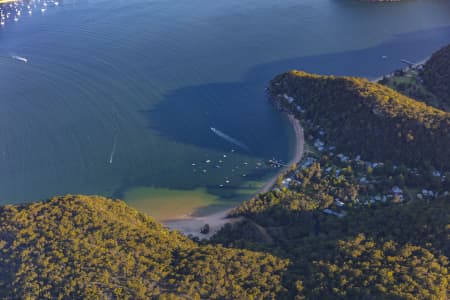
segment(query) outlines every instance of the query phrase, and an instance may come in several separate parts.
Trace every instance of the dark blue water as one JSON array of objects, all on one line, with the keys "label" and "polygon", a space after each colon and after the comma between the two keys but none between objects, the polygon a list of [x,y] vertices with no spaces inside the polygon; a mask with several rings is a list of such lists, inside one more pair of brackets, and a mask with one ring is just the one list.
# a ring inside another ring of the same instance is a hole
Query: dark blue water
[{"label": "dark blue water", "polygon": [[[243,188],[271,173],[260,163],[273,157],[288,160],[292,147],[292,131],[287,122],[267,102],[263,91],[268,81],[279,72],[296,68],[313,72],[376,77],[402,66],[400,59],[418,61],[428,56],[436,49],[450,42],[450,1],[433,0],[396,3],[365,3],[337,0],[267,1],[206,1],[202,0],[176,1],[63,1],[59,6],[49,5],[45,13],[40,12],[41,1],[32,16],[23,15],[17,23],[10,20],[0,30],[0,204],[42,199],[56,194],[85,193],[121,197],[129,190],[138,187],[150,187],[189,191],[198,188],[224,199],[235,199]],[[247,151],[214,134],[209,128],[213,126],[249,147]],[[27,63],[12,59],[13,54],[29,59]],[[231,178],[225,189],[219,186]]]}]

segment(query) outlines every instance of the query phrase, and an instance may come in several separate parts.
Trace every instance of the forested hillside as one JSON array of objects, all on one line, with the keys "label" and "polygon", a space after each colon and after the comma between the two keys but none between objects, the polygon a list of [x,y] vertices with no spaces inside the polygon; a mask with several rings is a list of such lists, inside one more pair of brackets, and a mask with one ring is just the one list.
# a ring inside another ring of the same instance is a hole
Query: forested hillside
[{"label": "forested hillside", "polygon": [[[343,218],[325,214],[320,210],[310,210],[306,208],[300,208],[295,204],[297,200],[290,194],[279,193],[271,202],[257,202],[251,201],[244,204],[235,214],[245,216],[246,220],[233,226],[228,225],[214,238],[215,242],[229,246],[262,250],[290,259],[292,263],[284,278],[283,284],[288,288],[288,292],[281,294],[285,299],[447,299],[449,284],[450,222],[450,201],[443,198],[431,202],[425,201],[415,201],[402,204],[379,205],[354,208]],[[256,226],[264,228],[266,237]]]},{"label": "forested hillside", "polygon": [[161,299],[217,299],[221,298],[246,299],[273,298],[284,289],[280,282],[283,273],[287,266],[287,261],[267,254],[241,250],[226,249],[220,246],[201,246],[178,233],[169,231],[152,219],[128,207],[125,203],[100,197],[76,196],[66,196],[22,206],[7,206],[0,208],[0,299],[148,299],[154,297]]},{"label": "forested hillside", "polygon": [[405,164],[410,166],[427,167],[433,166],[439,169],[450,169],[450,114],[407,97],[387,87],[359,78],[326,76],[311,74],[300,71],[292,71],[278,76],[271,82],[269,92],[275,99],[281,99],[281,105],[292,111],[300,109],[306,113],[301,118],[311,120],[313,124],[319,126],[324,129],[325,133],[324,139],[337,147],[338,151],[354,155],[360,155],[364,158]]},{"label": "forested hillside", "polygon": [[[66,196],[22,206],[4,206],[0,210],[0,298],[13,299],[112,299],[293,299],[337,299],[341,298],[372,299],[445,299],[448,286],[448,259],[445,255],[449,253],[449,202],[441,199],[430,203],[418,202],[390,207],[363,208],[342,219],[326,216],[317,211],[304,211],[297,209],[285,209],[282,217],[271,207],[263,207],[261,212],[265,214],[267,222],[257,221],[266,228],[273,239],[268,243],[261,242],[256,235],[251,235],[251,219],[234,227],[228,226],[210,244],[198,244],[175,232],[171,232],[150,218],[128,207],[122,202],[99,197],[79,196]],[[218,242],[236,248],[223,248]]]},{"label": "forested hillside", "polygon": [[425,64],[423,72],[423,79],[425,84],[429,90],[439,97],[445,102],[450,104],[450,44],[434,53],[428,62]]},{"label": "forested hillside", "polygon": [[273,191],[256,196],[231,211],[230,215],[243,217],[245,221],[224,227],[214,238],[214,242],[233,247],[264,251],[289,259],[291,263],[282,283],[288,290],[279,297],[292,299],[448,299],[449,282],[450,224],[450,205],[448,171],[444,174],[433,168],[449,170],[450,166],[450,117],[448,113],[407,97],[389,88],[360,78],[325,76],[293,71],[276,77],[270,84],[269,93],[275,104],[282,109],[296,114],[304,125],[311,149],[303,160],[282,176]]}]

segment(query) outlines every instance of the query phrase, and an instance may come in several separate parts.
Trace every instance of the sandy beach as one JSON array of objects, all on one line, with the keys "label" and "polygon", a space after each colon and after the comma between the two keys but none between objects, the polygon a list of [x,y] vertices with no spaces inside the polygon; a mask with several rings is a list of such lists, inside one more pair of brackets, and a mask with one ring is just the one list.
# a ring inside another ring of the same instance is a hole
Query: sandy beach
[{"label": "sandy beach", "polygon": [[294,155],[291,160],[287,164],[287,166],[280,169],[278,173],[269,180],[257,193],[265,193],[269,191],[275,184],[279,176],[286,172],[292,165],[298,163],[301,159],[303,155],[304,147],[304,134],[303,129],[298,121],[293,114],[288,114],[287,116],[294,130],[296,141],[296,146],[295,150]]},{"label": "sandy beach", "polygon": [[[190,235],[204,239],[208,239],[219,230],[227,223],[234,223],[240,220],[242,218],[226,218],[231,208],[217,213],[201,217],[183,216],[177,219],[164,221],[163,223],[169,228],[178,230],[186,235]],[[276,183],[278,177],[286,172],[294,164],[298,163],[302,158],[304,150],[304,132],[298,120],[291,114],[287,114],[288,119],[294,130],[296,142],[294,155],[285,167],[279,169],[279,172],[272,177],[258,190],[257,194],[268,192]],[[208,234],[201,234],[200,229],[206,224],[210,225],[210,230]]]}]

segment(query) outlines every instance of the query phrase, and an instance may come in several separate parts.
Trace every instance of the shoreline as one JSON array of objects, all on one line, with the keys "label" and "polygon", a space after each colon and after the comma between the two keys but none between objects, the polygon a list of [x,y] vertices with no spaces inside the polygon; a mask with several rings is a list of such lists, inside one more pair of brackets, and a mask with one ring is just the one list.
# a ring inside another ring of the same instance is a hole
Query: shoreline
[{"label": "shoreline", "polygon": [[[202,239],[208,239],[221,229],[224,225],[228,223],[232,224],[242,220],[242,217],[234,218],[226,218],[233,207],[208,215],[197,217],[189,215],[185,215],[162,221],[165,226],[172,230],[178,230],[183,234],[188,236],[189,235]],[[278,177],[284,174],[290,169],[292,165],[298,163],[302,159],[304,152],[304,132],[298,119],[291,113],[284,111],[283,114],[288,118],[289,122],[294,130],[295,138],[295,147],[294,154],[290,161],[273,176],[267,180],[265,184],[254,194],[256,195],[269,192],[277,182]],[[432,57],[429,56],[409,66],[399,69],[405,71],[423,65]],[[370,81],[376,83],[385,77],[393,76],[397,70],[371,80]],[[206,224],[210,225],[210,229],[208,234],[204,234],[200,233],[201,228]]]},{"label": "shoreline", "polygon": [[405,71],[407,71],[412,68],[416,68],[422,65],[425,65],[427,61],[432,57],[430,56],[427,57],[419,61],[414,63],[412,66],[408,66],[400,69],[395,70],[389,73],[382,76],[380,76],[371,80],[370,81],[374,83],[377,83],[384,78],[388,78],[394,76],[396,71],[400,70]]},{"label": "shoreline", "polygon": [[[183,234],[188,236],[189,235],[203,239],[208,239],[222,228],[225,224],[229,223],[233,224],[241,220],[243,218],[227,218],[228,214],[234,208],[228,208],[228,209],[209,215],[197,217],[186,215],[163,221],[162,222],[165,226],[172,230],[178,230]],[[254,195],[269,192],[275,184],[279,176],[280,176],[287,172],[292,165],[297,163],[302,159],[304,150],[304,132],[298,119],[291,113],[284,113],[287,117],[294,131],[295,139],[295,147],[294,154],[286,166],[280,168],[278,172],[267,181]],[[208,234],[204,234],[200,233],[200,229],[206,224],[210,225],[210,229]]]},{"label": "shoreline", "polygon": [[286,113],[288,119],[290,123],[294,130],[295,138],[296,142],[294,155],[291,160],[287,163],[285,167],[280,168],[279,172],[263,185],[263,187],[256,193],[258,194],[265,193],[271,190],[271,189],[276,183],[278,177],[288,171],[292,165],[298,163],[302,159],[304,150],[304,132],[301,126],[299,121],[294,115],[290,113]]}]

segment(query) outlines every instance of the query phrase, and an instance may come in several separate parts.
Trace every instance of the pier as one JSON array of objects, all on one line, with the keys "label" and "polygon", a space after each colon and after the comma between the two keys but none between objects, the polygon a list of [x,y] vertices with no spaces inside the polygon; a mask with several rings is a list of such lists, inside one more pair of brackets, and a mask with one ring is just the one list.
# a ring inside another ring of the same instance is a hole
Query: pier
[{"label": "pier", "polygon": [[402,59],[401,62],[407,65],[412,68],[413,66],[414,68],[415,63],[405,59]]}]

